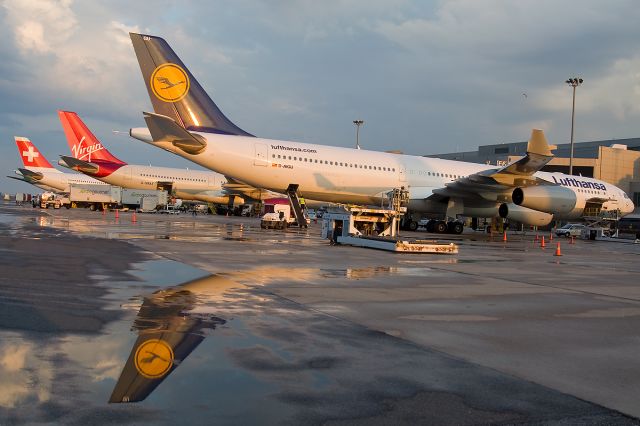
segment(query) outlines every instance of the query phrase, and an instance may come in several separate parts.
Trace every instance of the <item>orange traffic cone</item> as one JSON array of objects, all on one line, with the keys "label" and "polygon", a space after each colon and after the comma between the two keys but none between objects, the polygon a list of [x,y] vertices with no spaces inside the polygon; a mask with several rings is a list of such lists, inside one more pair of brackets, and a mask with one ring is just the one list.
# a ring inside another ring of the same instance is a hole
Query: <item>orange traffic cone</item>
[{"label": "orange traffic cone", "polygon": [[503,239],[502,241],[506,243],[507,241],[507,233],[505,230],[503,234]]},{"label": "orange traffic cone", "polygon": [[119,217],[119,210],[116,209],[115,212],[115,218],[118,219]]},{"label": "orange traffic cone", "polygon": [[545,239],[544,236],[542,236],[540,246],[541,248],[545,248],[546,247],[545,243]]},{"label": "orange traffic cone", "polygon": [[131,221],[133,222],[131,223],[136,223],[137,221],[136,214],[135,210],[132,215]]},{"label": "orange traffic cone", "polygon": [[553,241],[553,234],[551,231],[549,235],[549,240],[550,242]]},{"label": "orange traffic cone", "polygon": [[554,256],[562,256],[561,250],[561,246],[559,241],[557,244],[556,250],[554,254]]}]

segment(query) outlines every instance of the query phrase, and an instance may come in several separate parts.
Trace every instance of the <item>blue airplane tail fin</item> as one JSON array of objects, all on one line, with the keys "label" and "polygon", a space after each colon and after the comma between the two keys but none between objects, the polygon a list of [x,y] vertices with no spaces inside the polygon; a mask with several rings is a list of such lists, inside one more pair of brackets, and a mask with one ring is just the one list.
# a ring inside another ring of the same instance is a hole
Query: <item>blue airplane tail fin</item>
[{"label": "blue airplane tail fin", "polygon": [[130,35],[146,87],[153,106],[154,112],[174,119],[179,124],[187,130],[214,133],[248,136],[254,136],[237,126],[224,115],[165,40],[159,37],[134,33]]}]

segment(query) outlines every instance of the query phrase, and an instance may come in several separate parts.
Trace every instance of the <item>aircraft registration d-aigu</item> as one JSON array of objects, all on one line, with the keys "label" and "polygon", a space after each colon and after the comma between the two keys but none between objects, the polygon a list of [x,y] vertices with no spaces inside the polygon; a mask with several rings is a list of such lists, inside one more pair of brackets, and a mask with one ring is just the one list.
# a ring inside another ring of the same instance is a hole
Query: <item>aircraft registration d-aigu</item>
[{"label": "aircraft registration d-aigu", "polygon": [[23,167],[16,170],[15,173],[20,177],[8,176],[10,178],[26,182],[46,191],[61,193],[70,192],[70,184],[102,184],[104,183],[82,174],[74,173],[65,173],[53,167],[44,156],[28,138],[16,136],[15,141],[21,158],[23,162]]},{"label": "aircraft registration d-aigu", "polygon": [[224,188],[226,181],[224,176],[216,172],[127,164],[110,153],[94,135],[75,112],[58,111],[72,156],[61,156],[61,165],[78,171],[112,185],[133,189],[161,189],[168,190],[170,194],[182,199],[214,203],[218,204],[243,203],[243,199],[231,194]]},{"label": "aircraft registration d-aigu", "polygon": [[130,129],[131,136],[188,159],[200,165],[255,186],[283,193],[291,184],[298,185],[298,192],[306,198],[337,203],[379,205],[390,190],[403,187],[409,192],[409,211],[439,219],[434,227],[437,232],[462,232],[462,223],[452,220],[447,223],[445,219],[459,216],[480,217],[504,217],[524,224],[543,226],[554,220],[579,219],[587,209],[618,210],[622,216],[633,211],[634,204],[620,188],[597,179],[539,171],[554,157],[542,131],[533,129],[525,157],[500,168],[480,164],[408,155],[258,138],[239,128],[223,114],[164,39],[155,36],[129,33],[155,113],[143,113],[148,128]]}]

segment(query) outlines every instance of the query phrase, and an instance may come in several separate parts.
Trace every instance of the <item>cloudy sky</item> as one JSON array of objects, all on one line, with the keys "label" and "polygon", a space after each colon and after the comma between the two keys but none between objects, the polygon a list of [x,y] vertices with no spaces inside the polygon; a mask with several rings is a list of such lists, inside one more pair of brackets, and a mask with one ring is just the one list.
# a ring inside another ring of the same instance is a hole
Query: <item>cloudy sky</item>
[{"label": "cloudy sky", "polygon": [[[190,167],[185,160],[111,131],[144,125],[141,112],[151,107],[127,32],[132,31],[159,35],[166,39],[228,117],[245,130],[262,137],[353,147],[355,143],[354,119],[364,119],[360,143],[367,149],[382,150],[397,149],[416,155],[473,150],[479,145],[526,140],[532,127],[544,129],[551,143],[567,143],[570,135],[571,89],[563,81],[576,74],[586,81],[577,94],[576,141],[640,136],[640,8],[634,0],[527,1],[471,0],[432,1],[374,0],[323,0],[145,1],[0,0],[0,56],[0,163],[4,177],[21,164],[12,136],[29,136],[52,163],[68,151],[56,111],[62,109],[76,111],[113,154],[130,163]],[[0,191],[33,191],[31,186],[2,177]]]}]

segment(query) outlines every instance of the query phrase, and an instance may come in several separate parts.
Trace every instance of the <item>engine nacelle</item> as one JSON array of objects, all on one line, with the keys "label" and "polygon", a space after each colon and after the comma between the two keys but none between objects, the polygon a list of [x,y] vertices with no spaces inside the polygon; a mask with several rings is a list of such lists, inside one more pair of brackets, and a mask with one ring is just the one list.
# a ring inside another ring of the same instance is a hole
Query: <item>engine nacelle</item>
[{"label": "engine nacelle", "polygon": [[516,205],[512,203],[505,203],[499,206],[499,213],[500,217],[509,219],[524,224],[538,226],[547,226],[553,219],[553,215],[545,212],[539,211]]},{"label": "engine nacelle", "polygon": [[561,186],[549,185],[539,185],[541,186],[520,187],[513,190],[512,197],[513,203],[519,206],[535,210],[552,214],[559,213],[561,214],[570,212],[575,208],[577,200],[576,194],[570,189]]}]

